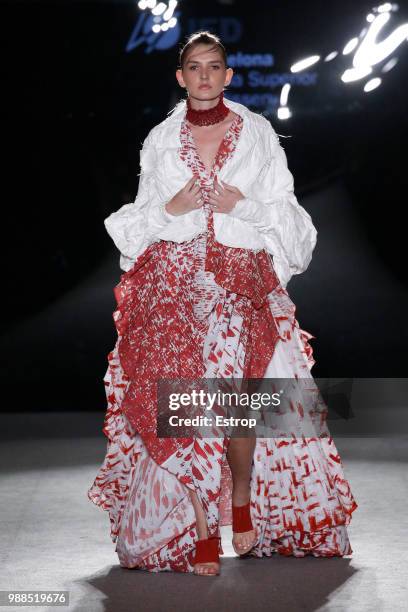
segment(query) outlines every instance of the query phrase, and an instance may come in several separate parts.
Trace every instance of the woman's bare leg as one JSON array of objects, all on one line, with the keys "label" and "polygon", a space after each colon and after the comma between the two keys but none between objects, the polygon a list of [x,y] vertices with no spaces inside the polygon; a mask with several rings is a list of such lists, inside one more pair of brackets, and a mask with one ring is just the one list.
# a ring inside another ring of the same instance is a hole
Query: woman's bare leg
[{"label": "woman's bare leg", "polygon": [[[231,469],[233,483],[232,504],[235,506],[241,506],[247,504],[250,499],[250,482],[252,467],[253,454],[256,443],[256,437],[249,437],[245,438],[230,438],[227,454],[227,459]],[[208,536],[206,517],[196,492],[189,489],[190,498],[193,505],[196,517],[196,527],[198,539],[206,539]],[[242,549],[243,553],[252,545],[256,543],[256,530],[242,533],[237,533],[233,535],[233,543],[238,551]],[[219,571],[219,564],[214,562],[200,563],[194,566],[194,572],[198,574],[213,574]]]},{"label": "woman's bare leg", "polygon": [[[190,498],[193,505],[196,517],[196,528],[199,540],[208,538],[208,532],[206,518],[205,514],[198,497],[197,492],[189,490]],[[199,574],[216,574],[219,570],[219,563],[213,562],[206,562],[204,563],[197,563],[194,567],[194,573]]]},{"label": "woman's bare leg", "polygon": [[[250,501],[250,482],[251,476],[253,455],[256,443],[256,437],[249,437],[245,438],[230,438],[227,454],[227,459],[231,469],[233,485],[232,502],[233,506],[242,506],[246,504]],[[235,547],[238,551],[246,552],[250,547],[256,543],[256,530],[240,533],[235,533],[232,540]]]}]

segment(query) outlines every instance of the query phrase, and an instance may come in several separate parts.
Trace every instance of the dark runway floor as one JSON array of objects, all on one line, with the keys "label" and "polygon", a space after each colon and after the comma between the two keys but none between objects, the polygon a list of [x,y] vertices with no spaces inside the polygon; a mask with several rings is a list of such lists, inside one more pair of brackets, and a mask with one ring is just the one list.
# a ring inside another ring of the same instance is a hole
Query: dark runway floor
[{"label": "dark runway floor", "polygon": [[[2,414],[3,425],[0,460],[2,469],[0,489],[2,499],[0,561],[0,589],[64,589],[70,592],[69,610],[88,612],[109,611],[116,612],[173,610],[182,611],[274,610],[287,612],[320,610],[393,612],[406,610],[408,561],[406,555],[408,520],[406,512],[408,444],[407,423],[402,423],[400,435],[377,437],[365,435],[345,436],[340,423],[333,423],[331,429],[340,433],[335,440],[348,478],[359,507],[354,513],[349,532],[353,555],[346,558],[292,558],[278,557],[242,560],[233,556],[228,529],[222,528],[226,554],[222,559],[221,575],[215,578],[173,573],[150,574],[144,571],[121,569],[109,535],[109,516],[87,500],[86,493],[104,456],[106,441],[101,431],[103,414],[59,413],[23,414]],[[58,609],[31,607],[25,609]]]}]

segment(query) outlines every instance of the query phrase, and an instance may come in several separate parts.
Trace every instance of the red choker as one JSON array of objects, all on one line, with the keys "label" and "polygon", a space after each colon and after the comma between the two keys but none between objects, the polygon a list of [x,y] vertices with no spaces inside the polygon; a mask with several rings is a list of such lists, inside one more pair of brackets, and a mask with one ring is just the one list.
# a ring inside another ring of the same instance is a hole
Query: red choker
[{"label": "red choker", "polygon": [[223,99],[224,97],[223,92],[221,92],[217,105],[211,108],[202,110],[192,109],[189,97],[186,98],[187,106],[186,119],[192,124],[200,126],[216,124],[222,121],[229,114],[229,108],[224,103]]}]

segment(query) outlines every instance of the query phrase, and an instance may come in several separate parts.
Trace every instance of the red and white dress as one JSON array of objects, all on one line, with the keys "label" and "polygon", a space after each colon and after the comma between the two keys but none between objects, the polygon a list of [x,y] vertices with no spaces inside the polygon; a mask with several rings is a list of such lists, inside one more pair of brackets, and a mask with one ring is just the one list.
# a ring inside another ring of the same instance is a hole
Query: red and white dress
[{"label": "red and white dress", "polygon": [[[197,536],[195,516],[188,489],[196,490],[206,514],[209,535],[220,535],[219,527],[231,524],[231,473],[226,458],[229,438],[157,438],[156,381],[160,378],[312,378],[310,371],[315,362],[309,341],[313,336],[300,328],[295,316],[295,306],[276,275],[268,252],[226,246],[214,240],[213,213],[207,201],[214,177],[234,151],[241,132],[243,119],[237,114],[219,147],[210,175],[198,155],[191,130],[186,120],[181,124],[179,155],[200,181],[208,229],[189,241],[181,243],[161,240],[149,245],[115,288],[117,307],[113,315],[118,334],[116,345],[108,356],[109,365],[104,379],[108,405],[103,430],[108,439],[106,456],[88,493],[89,499],[109,513],[112,537],[121,566],[148,570],[191,572]],[[292,438],[258,438],[255,446],[251,480],[251,513],[258,540],[250,554],[260,557],[276,552],[283,555],[344,556],[352,553],[346,528],[357,505],[344,474],[340,456],[330,435],[324,437],[299,435],[308,417],[306,411],[298,410]]]}]

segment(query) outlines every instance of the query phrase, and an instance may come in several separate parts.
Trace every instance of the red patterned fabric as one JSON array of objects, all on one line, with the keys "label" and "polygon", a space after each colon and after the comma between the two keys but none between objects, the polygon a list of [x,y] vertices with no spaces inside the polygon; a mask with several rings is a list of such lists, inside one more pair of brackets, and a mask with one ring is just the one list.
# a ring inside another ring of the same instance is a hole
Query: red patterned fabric
[{"label": "red patterned fabric", "polygon": [[[119,337],[119,358],[129,382],[123,401],[122,409],[129,421],[141,435],[151,455],[160,465],[177,450],[191,445],[192,438],[158,438],[156,434],[157,420],[157,379],[162,378],[204,378],[205,368],[202,357],[204,339],[208,331],[208,320],[196,318],[190,296],[184,289],[185,284],[192,283],[202,264],[196,255],[195,239],[186,243],[183,255],[173,265],[172,258],[176,244],[170,241],[156,242],[144,251],[136,261],[132,269],[123,275],[115,291],[117,307],[114,317]],[[269,307],[267,295],[280,284],[267,251],[255,252],[247,249],[228,247],[216,241],[214,233],[213,212],[208,203],[208,195],[214,176],[232,153],[242,128],[242,118],[237,115],[220,145],[209,177],[197,152],[187,120],[182,123],[180,156],[197,176],[201,183],[207,222],[205,271],[213,273],[216,285],[236,295],[236,307],[243,312],[246,341],[244,376],[250,378],[262,378],[271,359],[278,337],[276,326]]]}]

